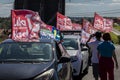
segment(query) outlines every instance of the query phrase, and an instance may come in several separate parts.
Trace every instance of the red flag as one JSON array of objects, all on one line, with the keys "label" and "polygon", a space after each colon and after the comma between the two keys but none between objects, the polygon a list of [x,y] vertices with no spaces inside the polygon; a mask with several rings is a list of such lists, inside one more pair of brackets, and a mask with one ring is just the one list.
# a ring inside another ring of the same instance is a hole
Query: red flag
[{"label": "red flag", "polygon": [[104,19],[104,32],[111,32],[113,28],[113,20],[111,19]]},{"label": "red flag", "polygon": [[83,25],[82,29],[86,32],[90,34],[92,34],[96,32],[96,30],[93,26],[88,20],[84,19],[83,20]]},{"label": "red flag", "polygon": [[104,18],[99,15],[95,13],[94,20],[94,28],[95,28],[103,32],[111,32],[113,27],[113,20],[112,19],[108,19]]},{"label": "red flag", "polygon": [[101,31],[104,31],[104,18],[96,13],[95,12],[94,19],[94,28]]},{"label": "red flag", "polygon": [[29,10],[14,10],[10,11],[12,12],[12,39],[18,41],[32,41],[40,39],[39,38],[40,23],[41,20],[37,12],[36,12]]},{"label": "red flag", "polygon": [[77,23],[72,23],[73,30],[81,30],[82,27],[83,26]]},{"label": "red flag", "polygon": [[71,19],[63,15],[58,12],[57,13],[57,29],[61,31],[66,30],[72,30],[72,24]]},{"label": "red flag", "polygon": [[[83,30],[82,29],[81,36],[81,43],[87,44],[86,43],[89,38],[91,34],[86,32]],[[95,41],[95,37],[94,37],[89,41],[91,42]]]}]

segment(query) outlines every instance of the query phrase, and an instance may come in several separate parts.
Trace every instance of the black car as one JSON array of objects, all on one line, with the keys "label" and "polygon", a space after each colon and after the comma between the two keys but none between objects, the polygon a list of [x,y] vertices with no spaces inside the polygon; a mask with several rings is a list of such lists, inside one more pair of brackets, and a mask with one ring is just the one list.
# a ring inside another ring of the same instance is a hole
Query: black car
[{"label": "black car", "polygon": [[0,44],[0,80],[72,80],[72,69],[70,60],[70,56],[67,53],[65,49],[62,45],[61,43],[57,43],[56,41],[48,39],[41,39],[40,42],[16,42],[12,40],[8,40],[4,41]]}]

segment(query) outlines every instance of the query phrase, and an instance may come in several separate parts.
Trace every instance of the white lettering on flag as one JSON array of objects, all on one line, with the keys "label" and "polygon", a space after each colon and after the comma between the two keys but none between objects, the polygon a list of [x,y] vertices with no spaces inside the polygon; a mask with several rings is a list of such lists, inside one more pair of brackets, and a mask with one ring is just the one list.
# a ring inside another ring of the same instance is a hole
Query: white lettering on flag
[{"label": "white lettering on flag", "polygon": [[35,12],[30,10],[12,10],[12,15],[11,13],[12,17],[12,39],[18,41],[38,41],[39,39],[40,24],[41,21],[40,18],[38,19],[39,16],[38,13]]}]

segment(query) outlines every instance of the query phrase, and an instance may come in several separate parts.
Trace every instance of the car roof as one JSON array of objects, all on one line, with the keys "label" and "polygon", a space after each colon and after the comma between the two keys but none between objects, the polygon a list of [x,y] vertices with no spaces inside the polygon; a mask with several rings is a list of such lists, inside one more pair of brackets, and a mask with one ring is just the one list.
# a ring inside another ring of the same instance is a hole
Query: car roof
[{"label": "car roof", "polygon": [[54,43],[55,40],[53,39],[40,39],[40,42],[43,42]]},{"label": "car roof", "polygon": [[[40,39],[40,42],[53,43],[54,43],[54,40],[52,39]],[[12,39],[5,39],[5,40],[0,43],[6,43],[13,42],[17,42]]]},{"label": "car roof", "polygon": [[2,43],[13,42],[15,41],[11,39],[6,39],[1,42]]},{"label": "car roof", "polygon": [[81,37],[79,36],[81,35],[64,35],[64,38],[76,38],[76,39]]}]

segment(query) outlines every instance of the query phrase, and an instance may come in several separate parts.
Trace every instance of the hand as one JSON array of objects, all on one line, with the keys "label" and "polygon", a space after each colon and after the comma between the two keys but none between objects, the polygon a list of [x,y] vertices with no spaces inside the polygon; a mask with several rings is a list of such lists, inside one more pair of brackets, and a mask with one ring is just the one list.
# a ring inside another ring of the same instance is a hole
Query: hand
[{"label": "hand", "polygon": [[96,34],[91,34],[90,37],[94,37],[95,35]]}]

